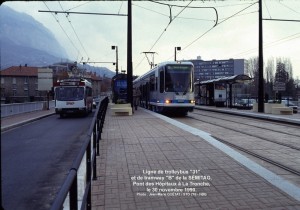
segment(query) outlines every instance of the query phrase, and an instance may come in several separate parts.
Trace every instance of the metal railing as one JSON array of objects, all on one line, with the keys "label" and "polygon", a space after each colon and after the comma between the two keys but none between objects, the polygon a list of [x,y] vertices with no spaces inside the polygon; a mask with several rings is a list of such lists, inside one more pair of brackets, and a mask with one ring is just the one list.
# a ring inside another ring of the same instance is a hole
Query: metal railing
[{"label": "metal railing", "polygon": [[92,180],[97,180],[96,167],[96,158],[99,154],[99,142],[101,138],[102,130],[109,101],[108,97],[104,97],[98,105],[90,127],[87,134],[87,137],[79,153],[73,163],[65,180],[52,205],[51,210],[71,209],[72,210],[83,209],[89,210],[92,208],[91,203],[91,188]]}]

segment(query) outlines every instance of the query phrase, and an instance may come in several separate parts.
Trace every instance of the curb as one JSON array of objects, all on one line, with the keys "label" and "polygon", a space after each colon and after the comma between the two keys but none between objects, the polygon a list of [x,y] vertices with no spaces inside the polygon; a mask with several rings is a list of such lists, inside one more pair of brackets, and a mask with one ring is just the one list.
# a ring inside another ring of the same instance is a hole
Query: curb
[{"label": "curb", "polygon": [[38,120],[43,118],[56,114],[54,113],[50,113],[52,114],[48,114],[33,118],[26,120],[13,124],[3,127],[1,127],[1,133],[12,129],[15,128],[19,127],[24,125]]},{"label": "curb", "polygon": [[195,109],[203,110],[208,111],[221,113],[230,114],[241,116],[254,118],[259,119],[267,120],[275,122],[283,123],[287,123],[293,125],[300,125],[300,120],[298,119],[292,119],[286,118],[279,116],[275,115],[259,114],[261,115],[250,112],[248,113],[245,112],[245,113],[237,111],[229,110],[223,110],[210,108],[204,107],[195,106]]}]

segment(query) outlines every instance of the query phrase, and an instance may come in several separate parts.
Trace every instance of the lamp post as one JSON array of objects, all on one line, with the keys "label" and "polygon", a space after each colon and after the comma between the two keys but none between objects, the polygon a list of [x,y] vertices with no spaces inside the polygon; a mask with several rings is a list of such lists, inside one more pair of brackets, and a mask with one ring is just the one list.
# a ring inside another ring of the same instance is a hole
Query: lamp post
[{"label": "lamp post", "polygon": [[176,57],[176,52],[181,50],[181,47],[175,47],[175,62],[177,60]]},{"label": "lamp post", "polygon": [[118,46],[111,46],[111,47],[112,50],[116,50],[116,75],[118,75]]}]

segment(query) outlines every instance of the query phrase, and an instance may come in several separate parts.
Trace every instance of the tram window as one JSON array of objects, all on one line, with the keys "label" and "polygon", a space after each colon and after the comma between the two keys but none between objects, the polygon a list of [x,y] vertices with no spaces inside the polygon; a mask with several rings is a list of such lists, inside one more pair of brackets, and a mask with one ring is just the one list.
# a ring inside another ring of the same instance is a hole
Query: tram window
[{"label": "tram window", "polygon": [[150,91],[154,91],[155,89],[155,75],[153,74],[154,75],[150,75]]},{"label": "tram window", "polygon": [[164,71],[162,70],[160,70],[160,92],[163,93],[164,91]]}]

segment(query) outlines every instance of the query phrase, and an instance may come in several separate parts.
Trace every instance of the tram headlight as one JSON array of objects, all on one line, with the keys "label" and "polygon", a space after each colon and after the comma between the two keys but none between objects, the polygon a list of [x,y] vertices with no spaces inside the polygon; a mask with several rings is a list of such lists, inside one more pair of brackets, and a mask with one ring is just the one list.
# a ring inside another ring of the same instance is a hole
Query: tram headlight
[{"label": "tram headlight", "polygon": [[169,100],[165,100],[165,103],[168,104],[172,101]]},{"label": "tram headlight", "polygon": [[191,100],[191,103],[195,103],[195,100]]}]

